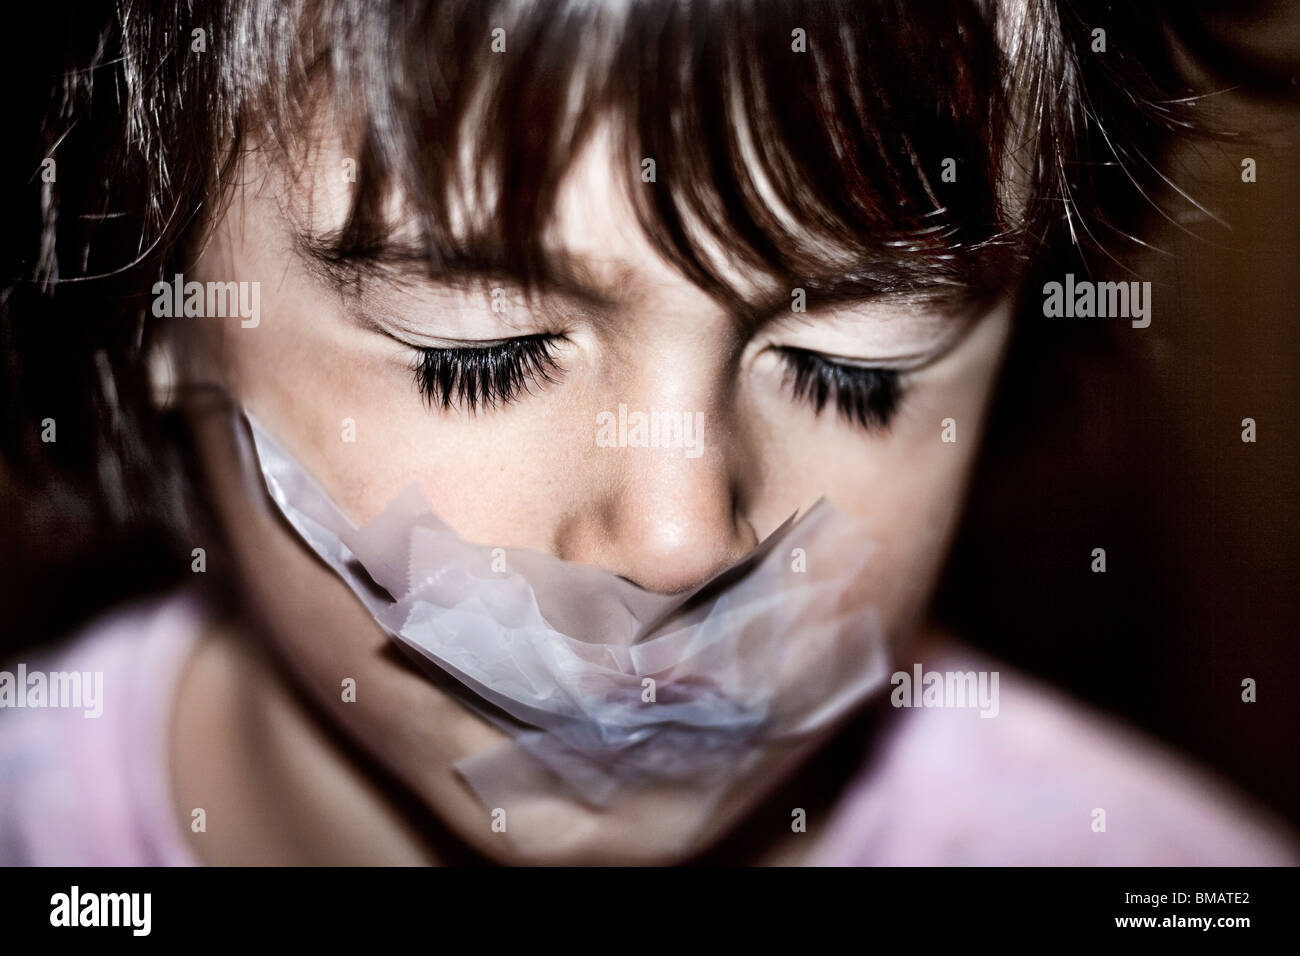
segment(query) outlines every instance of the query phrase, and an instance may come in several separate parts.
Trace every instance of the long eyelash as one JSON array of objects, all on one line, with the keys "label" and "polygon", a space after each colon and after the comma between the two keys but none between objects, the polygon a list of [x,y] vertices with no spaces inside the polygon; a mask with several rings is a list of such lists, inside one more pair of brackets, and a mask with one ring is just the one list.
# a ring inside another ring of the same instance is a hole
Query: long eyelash
[{"label": "long eyelash", "polygon": [[418,388],[425,403],[445,409],[467,407],[472,413],[482,406],[490,408],[515,401],[533,382],[554,383],[559,369],[553,350],[554,334],[538,334],[515,338],[496,345],[458,348],[422,348],[412,368]]},{"label": "long eyelash", "polygon": [[899,372],[890,369],[855,367],[835,363],[813,352],[791,347],[783,347],[778,350],[786,364],[786,383],[797,399],[811,404],[818,415],[833,398],[840,416],[868,430],[887,429],[897,411],[903,395]]}]

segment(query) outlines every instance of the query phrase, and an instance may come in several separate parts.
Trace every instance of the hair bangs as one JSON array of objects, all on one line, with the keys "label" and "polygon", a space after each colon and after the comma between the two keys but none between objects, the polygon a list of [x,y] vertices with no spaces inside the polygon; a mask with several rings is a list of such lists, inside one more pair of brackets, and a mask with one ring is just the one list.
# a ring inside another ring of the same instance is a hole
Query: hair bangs
[{"label": "hair bangs", "polygon": [[277,113],[302,102],[328,67],[325,87],[357,168],[347,221],[317,244],[328,259],[384,261],[398,231],[415,233],[431,272],[446,273],[464,262],[485,263],[531,286],[552,269],[544,244],[561,186],[598,126],[609,124],[616,169],[652,247],[697,285],[740,310],[750,305],[735,277],[773,287],[800,285],[813,294],[849,277],[862,294],[911,292],[982,298],[1008,282],[1006,260],[1024,229],[1007,210],[1003,155],[1008,97],[991,7],[963,0],[941,2],[945,32],[922,29],[898,2],[810,2],[776,5],[743,0],[690,4],[645,0],[616,4],[561,2],[411,4],[378,9],[363,4],[322,3],[311,39],[323,53],[303,58],[297,96],[278,93],[266,100]]}]

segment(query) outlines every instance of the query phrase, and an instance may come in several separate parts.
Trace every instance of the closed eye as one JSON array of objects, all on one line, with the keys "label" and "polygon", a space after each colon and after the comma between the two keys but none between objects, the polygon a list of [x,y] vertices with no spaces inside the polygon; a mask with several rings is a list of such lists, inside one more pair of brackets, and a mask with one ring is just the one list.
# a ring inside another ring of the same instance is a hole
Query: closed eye
[{"label": "closed eye", "polygon": [[514,402],[534,384],[548,384],[556,381],[561,370],[556,359],[554,344],[563,337],[550,333],[524,336],[489,345],[457,347],[420,347],[412,369],[417,387],[426,403],[443,409],[466,408],[471,412]]},{"label": "closed eye", "polygon": [[[554,346],[563,336],[547,333],[513,338],[496,344],[453,347],[419,347],[412,371],[418,389],[426,404],[443,409],[464,408],[472,412],[515,402],[535,384],[554,384],[561,373]],[[817,415],[832,402],[842,418],[869,431],[888,429],[902,400],[903,391],[898,370],[846,364],[812,351],[789,346],[776,347],[785,366],[785,383],[796,399],[809,404]]]},{"label": "closed eye", "polygon": [[808,403],[818,415],[832,401],[840,416],[854,424],[869,431],[888,429],[904,396],[899,371],[894,369],[851,365],[837,362],[819,353],[788,346],[776,347],[785,365],[785,384],[793,393],[796,399]]}]

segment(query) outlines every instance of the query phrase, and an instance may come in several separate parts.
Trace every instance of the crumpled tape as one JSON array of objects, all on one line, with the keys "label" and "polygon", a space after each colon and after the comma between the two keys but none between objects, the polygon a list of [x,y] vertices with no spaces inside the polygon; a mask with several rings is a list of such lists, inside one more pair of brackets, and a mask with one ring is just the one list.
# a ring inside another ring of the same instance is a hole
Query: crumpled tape
[{"label": "crumpled tape", "polygon": [[[498,549],[465,541],[434,515],[416,486],[407,489],[373,520],[356,527],[300,464],[248,414],[254,455],[272,500],[308,545],[350,586],[382,627],[408,651],[457,679],[470,693],[465,702],[513,738],[509,744],[459,760],[457,769],[487,807],[503,806],[538,789],[562,788],[593,807],[609,806],[624,788],[669,782],[699,791],[701,814],[757,762],[765,745],[815,732],[837,720],[885,684],[889,666],[885,635],[871,605],[850,598],[875,547],[860,524],[823,499],[800,518],[791,517],[740,561],[687,592],[671,595],[650,592],[610,572],[525,549]],[[795,547],[803,549],[805,568],[790,558]]]}]

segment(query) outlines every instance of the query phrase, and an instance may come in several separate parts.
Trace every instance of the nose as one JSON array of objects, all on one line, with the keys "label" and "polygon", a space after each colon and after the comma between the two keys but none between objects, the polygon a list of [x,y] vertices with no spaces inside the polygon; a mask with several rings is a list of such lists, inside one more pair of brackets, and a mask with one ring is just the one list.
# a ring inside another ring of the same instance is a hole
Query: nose
[{"label": "nose", "polygon": [[[602,567],[655,592],[676,593],[698,585],[735,562],[758,543],[754,528],[743,514],[744,454],[721,419],[706,412],[687,409],[641,409],[628,405],[596,416],[606,424],[605,442],[593,442],[590,466],[602,476],[601,490],[590,496],[581,511],[562,523],[556,548],[561,557]],[[699,445],[675,447],[661,433],[680,426]],[[659,416],[659,447],[652,447],[654,429],[637,430],[654,412]],[[635,418],[639,410],[647,419]]]}]

